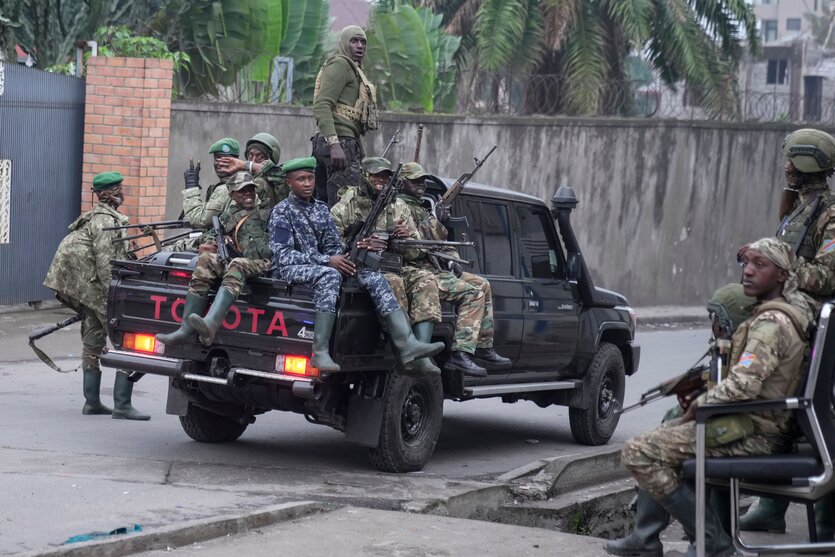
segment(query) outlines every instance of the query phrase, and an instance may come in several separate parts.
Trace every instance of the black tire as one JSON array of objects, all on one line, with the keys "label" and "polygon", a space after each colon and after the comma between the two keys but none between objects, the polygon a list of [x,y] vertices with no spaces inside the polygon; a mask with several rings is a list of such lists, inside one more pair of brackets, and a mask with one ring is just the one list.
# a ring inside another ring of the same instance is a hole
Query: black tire
[{"label": "black tire", "polygon": [[193,404],[189,404],[186,415],[180,417],[181,426],[187,435],[196,441],[207,443],[220,443],[233,441],[239,438],[247,428],[248,424],[242,424],[230,418],[208,411]]},{"label": "black tire", "polygon": [[369,456],[372,463],[378,470],[397,473],[421,470],[429,460],[433,453],[441,430],[443,410],[443,390],[440,375],[408,375],[395,373],[389,377],[383,396],[384,410],[378,447],[370,450]]},{"label": "black tire", "polygon": [[622,355],[619,349],[613,344],[601,342],[585,377],[583,386],[586,408],[569,408],[569,414],[571,431],[574,438],[578,443],[596,446],[606,444],[612,436],[619,421],[620,415],[616,410],[622,406],[625,386],[625,368]]}]

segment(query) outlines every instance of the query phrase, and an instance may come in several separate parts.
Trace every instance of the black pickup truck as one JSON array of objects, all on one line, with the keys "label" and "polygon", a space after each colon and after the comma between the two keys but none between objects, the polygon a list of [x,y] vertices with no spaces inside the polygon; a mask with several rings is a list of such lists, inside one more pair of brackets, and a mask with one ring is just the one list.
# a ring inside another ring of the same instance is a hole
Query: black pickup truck
[{"label": "black pickup truck", "polygon": [[[196,257],[193,253],[159,253],[138,261],[114,261],[108,301],[108,329],[113,348],[102,357],[102,365],[134,371],[133,381],[148,373],[170,377],[167,412],[178,416],[187,435],[200,442],[235,441],[258,415],[274,409],[301,413],[312,423],[327,425],[344,432],[347,440],[370,448],[370,460],[380,470],[396,472],[420,470],[430,459],[440,433],[444,398],[460,401],[500,396],[503,402],[531,401],[543,408],[553,404],[568,406],[571,432],[578,442],[590,445],[606,444],[616,429],[627,376],[637,372],[640,350],[634,340],[635,316],[623,295],[594,287],[569,221],[577,200],[572,189],[564,186],[555,194],[552,211],[538,197],[470,183],[455,200],[451,212],[459,218],[451,227],[451,239],[475,242],[460,253],[475,264],[471,270],[488,278],[493,290],[496,352],[513,360],[513,367],[478,379],[444,371],[441,376],[405,373],[396,366],[368,295],[342,289],[331,350],[342,371],[322,372],[310,366],[314,310],[311,290],[267,277],[250,280],[209,348],[196,342],[180,346],[166,346],[154,340],[155,333],[172,331],[181,320],[183,304]],[[454,307],[445,305],[443,321],[435,325],[433,339],[450,345],[454,329]],[[428,179],[424,201],[431,206],[452,182],[434,177]],[[446,352],[435,358],[442,368]]]}]

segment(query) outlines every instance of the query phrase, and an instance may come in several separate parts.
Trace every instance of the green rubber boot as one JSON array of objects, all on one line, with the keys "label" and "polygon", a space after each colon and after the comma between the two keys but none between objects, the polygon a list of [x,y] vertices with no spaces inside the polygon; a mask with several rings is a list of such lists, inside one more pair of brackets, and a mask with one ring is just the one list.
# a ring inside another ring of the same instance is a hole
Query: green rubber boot
[{"label": "green rubber boot", "polygon": [[[659,504],[673,517],[679,521],[686,533],[695,539],[696,525],[696,496],[694,488],[691,484],[682,481],[672,493],[658,500]],[[736,553],[733,541],[725,532],[720,521],[709,504],[705,506],[705,555],[712,557],[728,557]],[[696,557],[696,546],[694,541],[687,550],[686,557]]]},{"label": "green rubber boot", "polygon": [[220,287],[209,311],[205,317],[194,314],[190,315],[188,319],[189,323],[198,332],[200,342],[206,346],[210,346],[213,342],[216,333],[227,314],[230,308],[238,296],[225,287]]},{"label": "green rubber boot", "polygon": [[[429,357],[417,358],[405,367],[407,371],[415,373],[436,374],[440,374],[441,370],[434,363]],[[427,343],[431,342],[432,335],[434,328],[434,323],[430,321],[423,321],[413,325],[412,329],[414,337],[420,342]]]},{"label": "green rubber boot", "polygon": [[151,419],[149,415],[143,414],[133,407],[131,402],[133,387],[134,383],[130,382],[127,375],[117,371],[113,390],[115,407],[112,416],[115,419],[119,419],[138,420],[142,421]]},{"label": "green rubber boot", "polygon": [[208,303],[207,298],[196,294],[189,293],[186,298],[183,311],[181,324],[179,328],[173,332],[168,334],[157,334],[156,339],[166,345],[170,346],[183,344],[191,340],[195,333],[194,329],[188,320],[189,316],[193,314],[202,315]]},{"label": "green rubber boot", "polygon": [[396,349],[395,353],[403,367],[415,360],[419,358],[428,357],[435,355],[444,349],[444,343],[440,342],[432,343],[424,343],[417,340],[412,331],[408,317],[402,308],[387,315],[384,319],[388,327],[390,338]]},{"label": "green rubber boot", "polygon": [[93,368],[83,368],[83,392],[85,399],[85,403],[82,409],[82,414],[87,415],[107,415],[112,414],[113,410],[103,405],[100,400],[100,395],[101,371]]},{"label": "green rubber boot", "polygon": [[332,358],[329,353],[329,344],[336,317],[336,313],[317,312],[314,325],[313,350],[313,355],[310,361],[310,365],[322,371],[339,371],[340,367]]},{"label": "green rubber boot", "polygon": [[815,504],[815,513],[817,536],[818,542],[832,542],[835,538],[835,513],[832,512],[835,505],[833,501],[833,495],[831,494],[826,496]]},{"label": "green rubber boot", "polygon": [[624,538],[609,541],[606,546],[607,552],[614,555],[634,557],[663,557],[663,546],[660,540],[660,533],[669,525],[670,517],[666,510],[644,490],[638,489],[636,505],[634,528],[630,534]]},{"label": "green rubber boot", "polygon": [[741,530],[746,531],[762,531],[781,534],[785,532],[786,527],[785,516],[789,503],[785,501],[760,497],[757,506],[749,510],[740,518],[739,525]]}]

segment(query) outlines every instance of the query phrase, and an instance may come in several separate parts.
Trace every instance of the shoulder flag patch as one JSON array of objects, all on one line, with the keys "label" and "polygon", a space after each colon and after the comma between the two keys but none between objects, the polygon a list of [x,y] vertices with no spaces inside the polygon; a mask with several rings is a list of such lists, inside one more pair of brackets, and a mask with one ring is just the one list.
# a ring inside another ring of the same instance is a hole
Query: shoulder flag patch
[{"label": "shoulder flag patch", "polygon": [[740,357],[739,362],[738,360],[738,365],[743,367],[748,368],[756,362],[757,358],[755,354],[748,352],[744,352]]},{"label": "shoulder flag patch", "polygon": [[829,253],[835,251],[835,238],[830,240],[825,240],[820,249],[818,253],[824,254]]}]

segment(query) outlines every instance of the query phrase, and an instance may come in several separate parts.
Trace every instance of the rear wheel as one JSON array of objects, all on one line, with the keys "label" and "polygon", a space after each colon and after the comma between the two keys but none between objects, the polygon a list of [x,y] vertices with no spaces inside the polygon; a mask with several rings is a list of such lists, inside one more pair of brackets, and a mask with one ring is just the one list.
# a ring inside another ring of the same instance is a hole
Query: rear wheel
[{"label": "rear wheel", "polygon": [[180,417],[181,426],[188,436],[197,441],[207,443],[218,443],[234,441],[242,435],[248,424],[242,424],[228,417],[208,411],[193,404],[189,404],[186,415]]},{"label": "rear wheel", "polygon": [[599,346],[585,377],[583,382],[585,408],[570,408],[569,413],[571,432],[577,442],[588,445],[602,445],[609,441],[618,425],[620,415],[616,410],[622,406],[625,386],[625,368],[621,352],[615,345],[603,342]]},{"label": "rear wheel", "polygon": [[427,374],[405,375],[395,373],[388,379],[383,397],[384,403],[384,411],[378,447],[370,450],[370,460],[377,469],[388,472],[405,472],[421,470],[433,454],[441,429],[443,409],[443,390],[440,376]]}]

